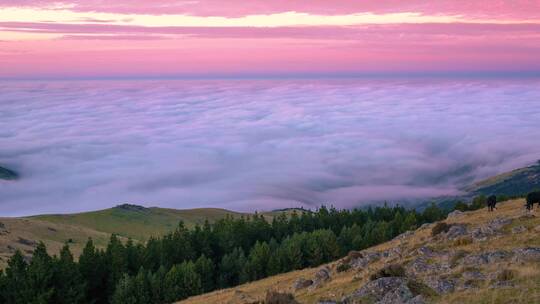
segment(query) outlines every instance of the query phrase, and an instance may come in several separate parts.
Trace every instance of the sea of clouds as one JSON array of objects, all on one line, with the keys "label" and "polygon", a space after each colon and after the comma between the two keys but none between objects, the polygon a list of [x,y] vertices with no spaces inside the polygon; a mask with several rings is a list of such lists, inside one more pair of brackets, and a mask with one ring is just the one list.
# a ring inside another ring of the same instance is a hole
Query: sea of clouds
[{"label": "sea of clouds", "polygon": [[404,201],[459,194],[462,187],[475,180],[535,162],[540,156],[540,81],[532,80],[336,80],[177,80],[0,82],[0,165],[20,171],[21,179],[15,182],[0,181],[0,216],[58,212],[71,212],[106,208],[125,202],[143,205],[179,208],[218,207],[239,210],[262,210],[298,206],[313,207],[323,203],[343,207],[352,207],[375,201]]}]

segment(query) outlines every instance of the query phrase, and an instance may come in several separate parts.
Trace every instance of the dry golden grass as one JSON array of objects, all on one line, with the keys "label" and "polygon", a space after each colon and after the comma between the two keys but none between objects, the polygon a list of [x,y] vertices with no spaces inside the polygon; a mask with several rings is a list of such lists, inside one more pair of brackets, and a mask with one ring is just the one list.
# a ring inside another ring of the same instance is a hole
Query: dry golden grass
[{"label": "dry golden grass", "polygon": [[8,259],[18,248],[24,255],[29,256],[33,249],[32,243],[43,241],[47,247],[49,254],[58,254],[63,245],[71,238],[70,248],[77,258],[80,254],[89,237],[93,239],[95,243],[98,247],[104,247],[109,238],[109,234],[82,227],[53,223],[33,219],[13,218],[0,218],[0,223],[4,224],[0,231],[0,269],[5,267]]},{"label": "dry golden grass", "polygon": [[[540,212],[535,210],[536,218],[525,217],[524,200],[520,199],[498,204],[496,212],[487,212],[486,208],[468,213],[444,221],[448,223],[465,223],[471,228],[484,224],[498,217],[510,218],[514,219],[511,227],[507,227],[503,236],[484,242],[478,243],[466,241],[456,246],[455,241],[431,241],[431,227],[426,227],[419,229],[411,236],[403,240],[395,239],[367,250],[380,251],[395,247],[399,247],[409,250],[423,246],[442,247],[438,249],[456,249],[466,251],[470,253],[494,250],[511,250],[518,247],[525,247],[529,246],[540,247],[540,236],[532,228],[540,225]],[[298,301],[302,303],[315,303],[322,299],[330,299],[337,300],[359,288],[368,281],[369,275],[384,266],[384,261],[378,261],[360,272],[352,270],[339,273],[333,271],[332,280],[320,288],[311,291],[306,289],[295,292],[292,288],[294,281],[300,277],[312,278],[317,269],[311,268],[282,274],[233,288],[222,290],[190,298],[178,303],[187,304],[236,303],[245,303],[256,300],[262,300],[267,290],[272,289],[277,291],[293,293]],[[457,292],[435,298],[434,302],[447,304],[454,303],[483,303],[487,304],[510,303],[540,303],[540,265],[521,265],[501,263],[483,271],[493,272],[507,268],[513,271],[516,275],[512,282],[515,287],[494,289],[489,288],[489,281],[482,282],[478,289],[470,291]],[[511,234],[510,229],[518,224],[529,228],[527,232],[519,234]],[[335,270],[337,262],[327,264],[331,269]]]}]

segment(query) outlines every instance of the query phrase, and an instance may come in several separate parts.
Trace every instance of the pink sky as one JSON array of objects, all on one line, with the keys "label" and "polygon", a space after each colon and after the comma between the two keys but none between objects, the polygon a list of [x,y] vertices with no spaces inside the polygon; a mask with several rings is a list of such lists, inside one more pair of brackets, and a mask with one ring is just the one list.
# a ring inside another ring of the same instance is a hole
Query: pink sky
[{"label": "pink sky", "polygon": [[536,73],[540,71],[540,1],[397,1],[255,0],[251,1],[191,0],[163,0],[159,1],[127,0],[110,1],[98,0],[60,1],[36,0],[0,0],[0,78],[92,77],[200,76],[283,75],[302,75],[396,73],[464,73],[471,72],[494,73],[515,72]]}]

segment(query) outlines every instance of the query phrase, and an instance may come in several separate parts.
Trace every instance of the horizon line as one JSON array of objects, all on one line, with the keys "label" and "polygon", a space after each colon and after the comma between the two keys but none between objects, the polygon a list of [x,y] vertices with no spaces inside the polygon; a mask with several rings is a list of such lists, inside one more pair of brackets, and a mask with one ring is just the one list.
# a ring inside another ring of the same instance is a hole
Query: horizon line
[{"label": "horizon line", "polygon": [[80,76],[58,75],[51,75],[32,77],[27,76],[15,77],[0,77],[0,81],[85,81],[92,80],[96,81],[103,80],[256,80],[303,79],[342,79],[397,78],[401,79],[406,78],[414,78],[419,79],[429,77],[444,79],[465,79],[469,78],[474,79],[529,79],[540,78],[540,71],[470,71],[442,72],[390,72],[344,73],[237,73],[193,74],[159,75],[96,75]]}]

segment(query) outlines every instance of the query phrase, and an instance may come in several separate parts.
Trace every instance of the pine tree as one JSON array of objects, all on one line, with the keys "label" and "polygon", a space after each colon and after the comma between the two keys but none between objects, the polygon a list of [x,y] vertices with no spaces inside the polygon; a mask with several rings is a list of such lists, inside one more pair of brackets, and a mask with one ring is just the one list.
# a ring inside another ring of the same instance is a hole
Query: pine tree
[{"label": "pine tree", "polygon": [[214,286],[215,276],[215,268],[213,262],[203,254],[196,260],[195,265],[195,270],[199,275],[201,279],[201,286],[203,291],[206,292],[213,290]]},{"label": "pine tree", "polygon": [[224,288],[237,285],[243,283],[247,281],[247,276],[244,269],[246,262],[245,254],[241,248],[236,248],[229,254],[224,255],[221,261],[219,268],[220,275],[219,280],[219,286]]},{"label": "pine tree", "polygon": [[111,302],[113,304],[139,304],[136,297],[135,290],[133,282],[133,278],[126,273],[119,281],[116,286],[115,291],[112,297]]},{"label": "pine tree", "polygon": [[17,304],[22,304],[31,303],[33,299],[27,283],[27,270],[28,266],[19,250],[17,250],[13,256],[8,261],[5,277],[5,282],[2,287],[2,296],[6,303]]},{"label": "pine tree", "polygon": [[61,249],[59,258],[55,261],[54,274],[55,290],[53,303],[60,303],[71,304],[82,303],[85,295],[85,285],[82,277],[80,273],[78,264],[75,263],[72,255],[67,244]]},{"label": "pine tree", "polygon": [[27,269],[27,280],[26,278],[27,287],[32,296],[32,303],[49,303],[53,299],[54,291],[53,268],[53,260],[48,254],[45,246],[43,242],[40,242],[35,249],[33,253],[32,259]]},{"label": "pine tree", "polygon": [[199,294],[202,290],[200,277],[196,271],[193,262],[184,262],[180,264],[174,265],[166,275],[164,281],[164,297],[167,302],[172,302],[187,298],[192,295]]},{"label": "pine tree", "polygon": [[87,242],[79,259],[79,265],[80,271],[86,286],[85,296],[86,302],[95,303],[97,304],[108,303],[108,296],[107,292],[108,288],[107,284],[108,270],[107,266],[104,262],[104,257],[102,253],[95,248],[91,238]]},{"label": "pine tree", "polygon": [[401,232],[404,232],[409,230],[413,230],[417,228],[417,220],[415,214],[417,213],[413,212],[409,212],[404,221],[403,222],[401,229]]},{"label": "pine tree", "polygon": [[267,275],[268,262],[270,258],[270,248],[266,242],[261,242],[263,243],[257,241],[251,250],[247,261],[246,270],[247,275],[249,280],[257,280],[266,277]]},{"label": "pine tree", "polygon": [[151,299],[150,303],[157,304],[165,302],[165,289],[164,282],[167,272],[162,265],[156,272],[149,275],[149,281],[151,292]]}]

